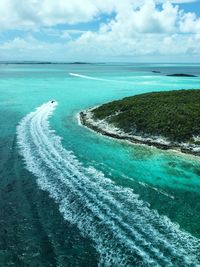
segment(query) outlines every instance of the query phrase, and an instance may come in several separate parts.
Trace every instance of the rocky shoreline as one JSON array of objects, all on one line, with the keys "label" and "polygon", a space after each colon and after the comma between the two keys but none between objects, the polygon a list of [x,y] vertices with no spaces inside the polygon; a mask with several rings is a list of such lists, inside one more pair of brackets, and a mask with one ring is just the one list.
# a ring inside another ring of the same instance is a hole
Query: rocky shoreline
[{"label": "rocky shoreline", "polygon": [[180,152],[197,156],[200,156],[200,146],[193,145],[185,143],[173,143],[160,138],[161,137],[150,137],[146,138],[141,136],[138,136],[127,134],[123,132],[119,129],[110,125],[104,121],[96,120],[93,119],[92,110],[96,108],[98,107],[96,107],[83,111],[82,111],[78,114],[80,122],[82,125],[94,131],[103,135],[107,136],[120,140],[128,141],[132,143],[138,144],[142,144],[150,146],[153,146],[160,149],[167,150],[175,150],[179,152]]}]

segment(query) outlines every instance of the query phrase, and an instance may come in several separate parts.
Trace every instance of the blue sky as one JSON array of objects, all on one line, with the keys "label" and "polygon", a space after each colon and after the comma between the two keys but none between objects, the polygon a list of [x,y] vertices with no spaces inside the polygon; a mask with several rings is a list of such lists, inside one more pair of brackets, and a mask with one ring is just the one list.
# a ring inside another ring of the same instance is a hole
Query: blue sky
[{"label": "blue sky", "polygon": [[200,15],[200,1],[195,1],[197,2],[189,3],[184,3],[180,4],[181,8],[182,8],[187,12],[195,12],[199,17]]},{"label": "blue sky", "polygon": [[200,1],[184,0],[165,1],[161,0],[109,0],[105,1],[97,0],[45,0],[41,1],[37,0],[1,0],[0,5],[0,60],[37,60],[60,61],[98,61],[102,62],[111,61],[125,61],[138,62],[153,61],[158,62],[162,61],[167,62],[200,62]]}]

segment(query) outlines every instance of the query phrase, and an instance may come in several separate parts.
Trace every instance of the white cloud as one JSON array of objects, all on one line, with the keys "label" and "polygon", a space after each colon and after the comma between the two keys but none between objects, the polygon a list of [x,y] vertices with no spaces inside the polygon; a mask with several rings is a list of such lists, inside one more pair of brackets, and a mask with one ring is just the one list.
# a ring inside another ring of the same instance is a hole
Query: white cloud
[{"label": "white cloud", "polygon": [[182,16],[180,20],[180,31],[184,33],[199,33],[200,35],[200,18],[197,17],[196,14],[192,13],[188,12],[190,13],[182,13]]},{"label": "white cloud", "polygon": [[[22,28],[44,26],[50,26],[62,23],[66,23],[71,24],[82,22],[86,22],[90,21],[100,14],[103,13],[109,13],[115,10],[118,5],[115,0],[109,0],[105,1],[97,0],[96,1],[90,0],[49,0],[0,0],[0,29],[5,29]],[[132,2],[135,0],[124,0],[124,5],[128,2]]]},{"label": "white cloud", "polygon": [[26,38],[20,38],[18,37],[10,41],[0,44],[0,52],[1,56],[0,60],[50,60],[54,59],[55,60],[66,61],[68,57],[67,56],[67,52],[66,52],[68,48],[66,44],[54,43],[48,43],[40,41],[30,36]]},{"label": "white cloud", "polygon": [[[50,26],[62,23],[66,23],[71,24],[82,22],[86,22],[90,21],[95,18],[102,13],[121,12],[129,6],[130,10],[133,6],[137,6],[141,4],[144,0],[108,0],[104,1],[100,0],[44,0],[0,0],[0,29],[26,28],[42,26]],[[192,2],[196,0],[172,0],[168,2],[177,3]],[[161,3],[166,2],[166,0],[155,0],[155,2]]]},{"label": "white cloud", "polygon": [[76,52],[81,51],[85,53],[90,51],[95,57],[95,54],[105,57],[110,55],[115,56],[122,54],[127,56],[148,55],[195,55],[200,54],[200,45],[198,41],[200,30],[200,19],[194,14],[190,13],[186,13],[178,8],[178,6],[174,6],[168,1],[163,4],[162,10],[157,9],[154,1],[149,0],[144,2],[140,8],[135,10],[127,8],[117,14],[116,18],[110,22],[101,26],[98,32],[90,32],[85,33],[77,40],[73,44],[73,48]]},{"label": "white cloud", "polygon": [[121,26],[125,26],[124,31],[131,32],[145,33],[164,32],[173,32],[175,29],[178,10],[178,6],[174,7],[168,2],[164,3],[162,11],[157,10],[156,7],[155,2],[151,0],[147,0],[138,10],[131,10],[129,9],[123,12],[119,12],[116,18],[115,25],[112,25],[113,28],[117,26],[118,28],[122,24]]},{"label": "white cloud", "polygon": [[[154,0],[109,0],[105,1],[99,0],[80,0],[67,1],[63,0],[44,0],[39,2],[39,0],[21,0],[18,9],[16,0],[1,0],[0,5],[0,28],[25,27],[32,27],[36,30],[63,39],[60,44],[57,38],[57,42],[52,44],[39,41],[30,36],[23,38],[16,38],[13,40],[5,43],[0,46],[0,53],[6,55],[7,50],[10,56],[16,54],[28,58],[33,57],[43,59],[61,59],[66,61],[71,60],[100,60],[111,59],[117,57],[132,57],[153,56],[157,58],[162,56],[185,57],[191,58],[200,57],[200,19],[196,14],[184,11],[177,5],[172,5],[172,3],[192,2],[182,0],[166,1],[156,0],[162,4],[162,8],[158,8]],[[88,21],[103,13],[110,13],[115,11],[116,16],[111,20],[101,25],[98,31],[62,30],[57,31],[55,28],[41,28],[38,26],[53,25],[60,23],[72,23]],[[14,13],[14,8],[17,8]]]}]

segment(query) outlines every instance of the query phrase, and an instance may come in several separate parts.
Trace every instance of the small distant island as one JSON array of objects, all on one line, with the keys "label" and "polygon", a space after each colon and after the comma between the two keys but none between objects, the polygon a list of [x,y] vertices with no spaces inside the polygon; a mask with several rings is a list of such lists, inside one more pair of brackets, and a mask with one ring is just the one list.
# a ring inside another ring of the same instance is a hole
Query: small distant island
[{"label": "small distant island", "polygon": [[140,143],[164,149],[173,149],[200,156],[200,90],[194,89],[196,90],[183,90],[156,92],[141,94],[104,104],[100,106],[92,108],[88,110],[80,112],[80,120],[82,124],[95,131],[111,137],[136,143]]},{"label": "small distant island", "polygon": [[157,70],[152,70],[152,73],[160,74],[162,72]]},{"label": "small distant island", "polygon": [[[190,78],[194,77],[194,78],[199,76],[193,74],[179,73],[175,73],[173,74],[165,74],[165,76],[172,77],[192,77]],[[158,70],[152,70],[151,72],[155,74],[161,74],[162,72]]]},{"label": "small distant island", "polygon": [[82,65],[91,64],[93,63],[83,62],[72,62],[68,64],[72,64],[73,66],[73,64],[78,65]]},{"label": "small distant island", "polygon": [[38,65],[42,64],[47,65],[64,65],[62,64],[67,65],[84,65],[88,64],[90,65],[95,63],[81,62],[57,62],[41,61],[0,61],[0,64],[7,65]]},{"label": "small distant island", "polygon": [[180,73],[176,74],[169,74],[165,76],[176,77],[198,77],[198,76],[191,74],[187,74]]}]

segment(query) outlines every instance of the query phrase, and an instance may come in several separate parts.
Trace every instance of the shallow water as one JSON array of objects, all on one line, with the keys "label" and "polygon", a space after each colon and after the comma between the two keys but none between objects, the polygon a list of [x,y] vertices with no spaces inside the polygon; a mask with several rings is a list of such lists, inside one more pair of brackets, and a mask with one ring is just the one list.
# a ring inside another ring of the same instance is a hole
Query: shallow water
[{"label": "shallow water", "polygon": [[[200,75],[200,65],[116,64],[93,64],[91,65],[0,65],[0,120],[1,124],[0,143],[0,167],[1,171],[0,188],[0,266],[95,266],[100,265],[105,266],[197,266],[200,262],[199,248],[200,230],[200,160],[194,157],[139,145],[135,146],[96,134],[78,124],[77,111],[116,99],[145,92],[177,89],[200,88],[200,78],[180,78],[163,76],[168,73],[190,73]],[[151,70],[161,70],[162,74],[153,74]],[[53,99],[57,101],[59,105],[48,103]],[[48,116],[53,112],[52,117]]]}]

